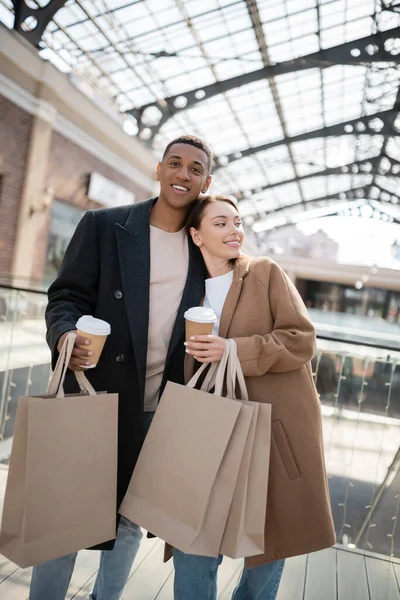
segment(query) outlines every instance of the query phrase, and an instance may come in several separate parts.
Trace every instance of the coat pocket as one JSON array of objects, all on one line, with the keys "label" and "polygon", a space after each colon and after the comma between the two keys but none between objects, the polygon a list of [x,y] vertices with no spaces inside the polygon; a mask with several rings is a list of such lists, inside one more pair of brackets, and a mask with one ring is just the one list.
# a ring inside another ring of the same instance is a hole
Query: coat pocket
[{"label": "coat pocket", "polygon": [[274,438],[281,458],[288,475],[291,480],[301,476],[296,459],[287,434],[285,428],[280,420],[276,420],[272,422],[271,426]]}]

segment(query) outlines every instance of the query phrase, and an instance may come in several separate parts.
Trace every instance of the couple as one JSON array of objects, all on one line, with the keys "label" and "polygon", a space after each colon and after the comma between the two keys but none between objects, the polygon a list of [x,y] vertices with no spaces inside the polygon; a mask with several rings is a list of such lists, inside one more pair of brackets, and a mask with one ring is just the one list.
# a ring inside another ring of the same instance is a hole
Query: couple
[{"label": "couple", "polygon": [[[142,442],[157,406],[159,396],[167,380],[183,383],[185,355],[188,372],[195,367],[194,357],[201,363],[221,360],[227,336],[235,339],[250,399],[272,404],[272,445],[264,554],[246,559],[242,577],[233,595],[233,600],[272,600],[276,597],[285,558],[331,546],[335,541],[325,475],[319,402],[314,388],[309,362],[315,351],[315,334],[302,301],[286,274],[271,260],[265,257],[251,258],[240,253],[244,234],[238,210],[232,201],[224,197],[203,197],[211,182],[212,153],[204,141],[192,136],[182,136],[169,143],[156,170],[161,192],[158,197],[135,205],[86,212],[80,222],[68,248],[57,279],[50,288],[47,312],[47,339],[53,354],[53,366],[66,333],[74,329],[77,319],[85,313],[111,322],[111,332],[97,367],[86,372],[95,389],[119,393],[118,507],[124,497]],[[100,567],[91,596],[92,600],[120,600],[142,536],[140,527],[121,517],[115,539],[100,546]],[[193,556],[174,550],[175,577],[174,600],[214,600],[217,596],[216,586],[218,566],[222,559]],[[75,553],[39,565],[33,569],[29,600],[64,600],[76,561]],[[188,308],[199,305],[204,297],[204,303],[213,308],[219,319],[212,336],[200,336],[184,345],[184,313]],[[91,350],[75,347],[69,368],[76,371],[91,365]],[[65,389],[69,392],[78,391],[73,373],[69,373]],[[77,338],[78,346],[85,345],[85,338]]]}]

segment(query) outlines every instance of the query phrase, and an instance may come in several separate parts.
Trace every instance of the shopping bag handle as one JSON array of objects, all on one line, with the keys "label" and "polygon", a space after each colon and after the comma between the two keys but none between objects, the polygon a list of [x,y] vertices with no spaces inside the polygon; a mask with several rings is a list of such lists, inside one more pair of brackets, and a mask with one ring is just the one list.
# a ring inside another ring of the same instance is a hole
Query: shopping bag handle
[{"label": "shopping bag handle", "polygon": [[[208,363],[203,363],[200,367],[194,374],[190,380],[186,385],[191,388],[195,387],[200,377],[209,366],[209,369],[204,380],[201,385],[200,390],[208,392],[215,384],[216,375],[217,371],[222,371],[222,373],[225,373],[228,357],[229,348],[226,344],[223,355],[220,361],[216,362]],[[214,390],[214,394],[216,393]]]},{"label": "shopping bag handle", "polygon": [[234,339],[228,339],[227,342],[230,346],[227,369],[226,379],[227,385],[227,396],[236,400],[236,382],[238,383],[240,391],[241,400],[245,401],[249,400],[246,384],[241,365],[237,355],[237,345]]},{"label": "shopping bag handle", "polygon": [[215,393],[222,396],[224,382],[226,382],[227,397],[233,399],[237,399],[236,394],[236,382],[238,382],[240,391],[240,398],[245,401],[248,401],[248,394],[241,366],[237,356],[237,346],[235,340],[228,338],[226,342],[227,359],[226,372],[218,371],[216,372],[215,385]]},{"label": "shopping bag handle", "polygon": [[248,402],[248,394],[242,369],[237,354],[237,346],[234,340],[228,338],[222,358],[219,362],[207,363],[203,363],[190,380],[186,386],[194,388],[202,373],[209,367],[208,371],[200,389],[207,392],[214,387],[214,394],[221,396],[223,391],[224,382],[226,381],[227,389],[227,396],[232,399],[236,399],[236,380],[239,386],[241,399]]},{"label": "shopping bag handle", "polygon": [[[64,398],[64,391],[63,387],[66,374],[77,336],[72,330],[67,335],[61,348],[57,362],[47,390],[47,395],[56,395],[57,398]],[[88,393],[90,395],[96,395],[96,392],[84,374],[78,371],[74,371],[74,373],[81,391]]]}]

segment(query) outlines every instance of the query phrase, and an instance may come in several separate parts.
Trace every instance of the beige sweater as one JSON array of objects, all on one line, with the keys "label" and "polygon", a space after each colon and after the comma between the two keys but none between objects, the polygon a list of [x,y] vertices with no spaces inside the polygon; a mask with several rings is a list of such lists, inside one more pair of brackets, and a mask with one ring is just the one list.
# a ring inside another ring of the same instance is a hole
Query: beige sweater
[{"label": "beige sweater", "polygon": [[162,379],[170,339],[185,285],[188,269],[188,242],[185,230],[172,233],[150,226],[150,297],[146,379],[144,407],[145,412],[155,411],[157,406],[159,391]]}]

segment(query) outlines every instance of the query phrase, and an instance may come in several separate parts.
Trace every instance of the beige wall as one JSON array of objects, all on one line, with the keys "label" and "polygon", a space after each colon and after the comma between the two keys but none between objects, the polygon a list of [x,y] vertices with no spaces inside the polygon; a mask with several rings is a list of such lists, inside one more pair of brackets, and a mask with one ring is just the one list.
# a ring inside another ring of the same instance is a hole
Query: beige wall
[{"label": "beige wall", "polygon": [[331,261],[326,261],[301,257],[294,257],[282,255],[272,255],[271,257],[283,268],[295,283],[297,278],[345,284],[352,285],[364,275],[368,274],[368,287],[387,289],[395,291],[400,290],[400,272],[395,270],[390,269],[378,268],[377,273],[373,274],[370,267],[366,266],[337,264]]}]

